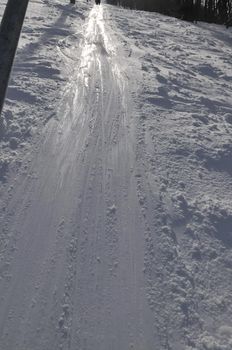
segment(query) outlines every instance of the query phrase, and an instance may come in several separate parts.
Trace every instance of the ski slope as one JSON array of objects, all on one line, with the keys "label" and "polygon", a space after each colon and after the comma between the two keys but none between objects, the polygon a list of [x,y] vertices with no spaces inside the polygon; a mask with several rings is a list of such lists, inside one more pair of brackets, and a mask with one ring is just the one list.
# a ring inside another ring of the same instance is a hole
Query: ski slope
[{"label": "ski slope", "polygon": [[78,1],[75,7],[57,0],[51,4],[45,1],[31,1],[28,12],[9,88],[1,125],[0,202],[0,349],[9,350],[77,350],[230,350],[232,345],[231,249],[232,245],[231,170],[231,144],[232,104],[231,93],[232,31],[216,25],[186,23],[160,15],[120,9],[104,4],[99,6]]}]

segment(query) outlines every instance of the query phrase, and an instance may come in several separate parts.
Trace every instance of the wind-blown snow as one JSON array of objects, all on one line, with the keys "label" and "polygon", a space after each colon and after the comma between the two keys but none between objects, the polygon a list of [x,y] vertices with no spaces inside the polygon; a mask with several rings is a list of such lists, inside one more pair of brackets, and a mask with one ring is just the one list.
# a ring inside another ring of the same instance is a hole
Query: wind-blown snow
[{"label": "wind-blown snow", "polygon": [[232,297],[231,293],[232,269],[232,182],[231,147],[232,115],[232,31],[218,25],[188,23],[156,14],[126,10],[103,4],[99,6],[79,1],[73,6],[60,0],[48,1],[31,1],[28,11],[9,87],[0,127],[0,349],[39,350],[75,349],[82,350],[232,350]]}]

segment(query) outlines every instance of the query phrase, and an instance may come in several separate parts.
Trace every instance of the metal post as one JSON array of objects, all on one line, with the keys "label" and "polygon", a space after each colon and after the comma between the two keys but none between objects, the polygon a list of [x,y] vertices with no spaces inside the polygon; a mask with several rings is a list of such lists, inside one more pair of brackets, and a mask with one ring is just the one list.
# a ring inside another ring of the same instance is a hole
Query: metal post
[{"label": "metal post", "polygon": [[3,17],[1,22],[0,31],[0,115],[2,110],[7,88],[10,75],[16,51],[21,31],[27,8],[29,0],[8,0]]}]

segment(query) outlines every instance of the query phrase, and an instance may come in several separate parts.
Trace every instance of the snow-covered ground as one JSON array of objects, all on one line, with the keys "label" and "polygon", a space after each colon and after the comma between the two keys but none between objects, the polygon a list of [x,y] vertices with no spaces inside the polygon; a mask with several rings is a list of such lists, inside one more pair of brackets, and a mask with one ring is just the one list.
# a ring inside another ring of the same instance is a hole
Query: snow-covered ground
[{"label": "snow-covered ground", "polygon": [[[73,6],[61,0],[31,0],[26,19],[0,125],[0,349],[9,350],[132,350],[232,350],[232,205],[232,30],[216,25],[188,23],[156,14],[126,10],[106,5],[97,6],[92,3],[79,1]],[[6,1],[2,1],[0,8],[2,12]]]}]

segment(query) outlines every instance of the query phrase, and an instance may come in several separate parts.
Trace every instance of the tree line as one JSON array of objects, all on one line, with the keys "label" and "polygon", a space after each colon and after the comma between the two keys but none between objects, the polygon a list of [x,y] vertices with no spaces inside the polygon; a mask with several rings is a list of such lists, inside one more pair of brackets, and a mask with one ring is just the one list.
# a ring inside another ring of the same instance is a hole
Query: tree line
[{"label": "tree line", "polygon": [[190,21],[198,21],[198,20],[223,24],[227,26],[232,26],[232,0],[107,0],[108,4],[116,5],[128,8],[153,12],[157,12]]}]

